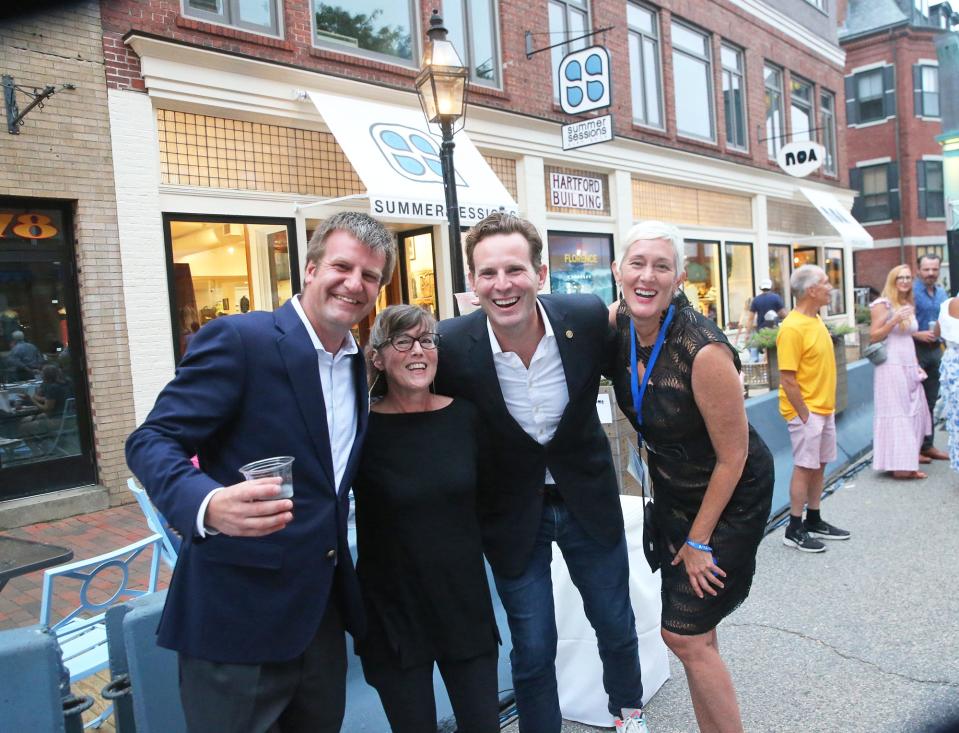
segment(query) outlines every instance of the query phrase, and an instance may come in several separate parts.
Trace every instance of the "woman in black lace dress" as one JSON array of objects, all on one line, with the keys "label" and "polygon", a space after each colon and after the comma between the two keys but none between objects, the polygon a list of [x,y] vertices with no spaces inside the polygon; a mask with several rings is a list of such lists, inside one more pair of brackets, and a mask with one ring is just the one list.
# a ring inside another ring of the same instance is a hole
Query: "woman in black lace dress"
[{"label": "woman in black lace dress", "polygon": [[[655,498],[655,532],[662,563],[662,637],[684,665],[699,726],[702,731],[742,731],[742,725],[732,681],[719,655],[716,625],[747,598],[755,568],[755,556],[770,510],[775,468],[769,450],[747,422],[738,372],[741,366],[737,354],[715,324],[694,309],[679,288],[685,279],[683,239],[675,227],[654,221],[637,224],[627,236],[628,248],[613,270],[624,296],[610,309],[618,341],[613,373],[617,402],[645,441]],[[645,390],[641,389],[647,367],[654,360]],[[661,332],[663,341],[656,359],[651,358]]]}]

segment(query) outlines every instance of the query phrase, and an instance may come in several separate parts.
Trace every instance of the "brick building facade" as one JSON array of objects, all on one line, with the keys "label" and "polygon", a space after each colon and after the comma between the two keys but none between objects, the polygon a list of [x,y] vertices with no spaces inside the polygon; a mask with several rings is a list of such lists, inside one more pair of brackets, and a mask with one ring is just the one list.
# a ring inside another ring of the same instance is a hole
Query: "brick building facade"
[{"label": "brick building facade", "polygon": [[[852,243],[844,240],[802,190],[833,200],[833,210],[851,207],[845,155],[844,56],[836,38],[836,9],[788,0],[662,0],[656,3],[627,0],[446,0],[443,15],[471,73],[465,135],[457,144],[457,170],[478,180],[495,173],[494,200],[529,217],[544,235],[552,290],[594,292],[608,301],[615,297],[608,263],[622,251],[622,237],[636,220],[652,218],[675,222],[687,240],[687,294],[701,311],[735,334],[760,281],[769,277],[788,300],[788,276],[795,265],[812,260],[824,265],[837,288],[827,316],[851,321]],[[100,97],[85,112],[107,115],[110,143],[99,160],[115,160],[114,300],[123,335],[124,417],[114,447],[128,428],[144,418],[197,327],[222,314],[276,307],[298,289],[309,232],[325,217],[343,208],[376,209],[370,158],[388,154],[337,121],[343,110],[356,110],[355,129],[369,110],[404,135],[423,120],[413,85],[433,2],[383,3],[381,13],[363,14],[349,2],[268,0],[253,13],[235,0],[101,0]],[[454,312],[450,248],[443,216],[405,215],[400,203],[381,217],[401,241],[401,267],[379,303],[414,302],[445,318]],[[604,45],[611,57],[611,108],[571,117],[560,108],[555,70],[562,53],[592,44]],[[797,140],[820,140],[827,148],[826,164],[803,180],[787,176],[774,161],[778,148]],[[599,145],[564,151],[560,125],[609,112],[616,138]],[[560,197],[557,190],[573,179],[597,192],[584,203]],[[462,166],[474,144],[482,158]],[[387,193],[398,200],[418,186]],[[576,40],[585,29],[597,31],[590,39]],[[545,47],[565,39],[566,46],[552,51]]]},{"label": "brick building facade", "polygon": [[936,36],[945,32],[935,11],[918,11],[912,1],[901,0],[881,14],[874,4],[852,0],[839,38],[846,53],[847,154],[851,187],[860,193],[852,211],[874,238],[874,249],[857,253],[855,260],[855,285],[881,292],[888,272],[899,263],[914,265],[919,254],[932,251],[947,260],[941,148],[936,138],[942,131],[939,111]]},{"label": "brick building facade", "polygon": [[[4,320],[0,357],[2,364],[0,418],[0,499],[86,484],[88,488],[71,492],[70,499],[54,500],[38,517],[105,507],[108,500],[117,501],[127,474],[122,443],[133,426],[127,323],[138,307],[124,298],[116,217],[115,190],[104,77],[100,8],[97,0],[86,0],[33,15],[9,18],[0,24],[0,70],[18,90],[14,94],[21,112],[32,101],[28,93],[52,85],[57,91],[44,105],[29,112],[17,134],[0,133],[0,245],[0,315]],[[49,430],[28,430],[23,426],[43,421],[25,397],[36,387],[31,373],[18,373],[10,360],[12,330],[20,330],[42,353],[46,363],[58,365],[74,402],[58,406],[49,420]],[[16,501],[0,502],[0,527],[17,522]]]}]

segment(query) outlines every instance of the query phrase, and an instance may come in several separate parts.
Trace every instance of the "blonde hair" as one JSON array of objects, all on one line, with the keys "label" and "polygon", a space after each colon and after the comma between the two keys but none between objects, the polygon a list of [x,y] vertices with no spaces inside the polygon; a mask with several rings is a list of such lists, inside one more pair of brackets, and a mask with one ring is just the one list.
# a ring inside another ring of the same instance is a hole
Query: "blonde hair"
[{"label": "blonde hair", "polygon": [[[890,303],[892,308],[906,305],[910,306],[914,306],[914,292],[911,286],[905,294],[899,291],[896,285],[897,277],[904,270],[912,276],[911,268],[905,264],[894,266],[888,273],[881,297],[887,299]],[[900,330],[908,330],[910,324],[904,322],[899,324]]]}]

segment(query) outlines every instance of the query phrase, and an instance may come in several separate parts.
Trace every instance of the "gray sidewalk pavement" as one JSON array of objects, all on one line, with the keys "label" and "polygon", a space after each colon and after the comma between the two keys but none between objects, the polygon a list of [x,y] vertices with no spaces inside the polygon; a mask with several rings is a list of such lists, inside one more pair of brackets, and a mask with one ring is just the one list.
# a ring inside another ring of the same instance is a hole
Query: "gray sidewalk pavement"
[{"label": "gray sidewalk pavement", "polygon": [[[959,562],[959,476],[942,460],[921,468],[930,474],[927,480],[897,481],[873,471],[869,465],[844,482],[822,503],[823,518],[852,532],[851,541],[827,543],[826,553],[806,554],[782,545],[783,528],[776,528],[761,544],[750,598],[718,627],[721,649],[736,686],[746,731],[752,733],[832,731],[843,733],[893,733],[925,731],[950,719],[959,722]],[[682,665],[670,654],[671,677],[646,707],[652,733],[694,733],[697,729]],[[563,733],[593,733],[602,729],[566,722]],[[944,448],[946,436],[940,431],[935,443]],[[517,733],[515,724],[505,730]]]}]

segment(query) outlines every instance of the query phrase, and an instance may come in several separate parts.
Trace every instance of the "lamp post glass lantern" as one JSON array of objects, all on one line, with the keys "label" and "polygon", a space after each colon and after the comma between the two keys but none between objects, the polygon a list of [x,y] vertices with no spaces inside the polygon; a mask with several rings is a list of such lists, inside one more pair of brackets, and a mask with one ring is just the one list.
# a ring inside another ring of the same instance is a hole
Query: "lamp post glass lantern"
[{"label": "lamp post glass lantern", "polygon": [[460,238],[459,212],[453,156],[454,144],[453,140],[454,126],[465,118],[468,72],[464,66],[453,45],[447,38],[447,30],[438,11],[433,9],[426,47],[415,83],[425,117],[428,123],[439,125],[442,138],[440,158],[443,176],[449,232],[450,257],[454,292],[462,292],[466,290],[463,259]]}]

